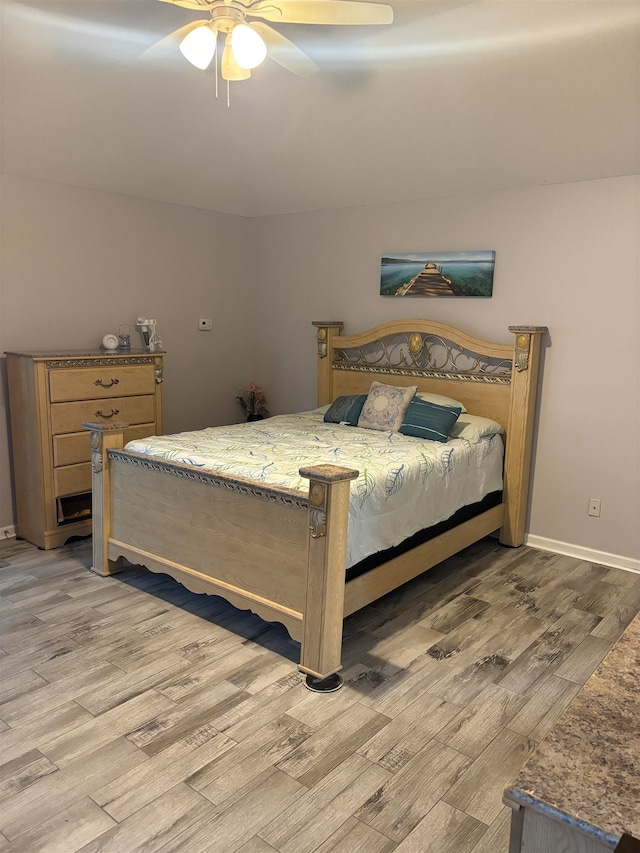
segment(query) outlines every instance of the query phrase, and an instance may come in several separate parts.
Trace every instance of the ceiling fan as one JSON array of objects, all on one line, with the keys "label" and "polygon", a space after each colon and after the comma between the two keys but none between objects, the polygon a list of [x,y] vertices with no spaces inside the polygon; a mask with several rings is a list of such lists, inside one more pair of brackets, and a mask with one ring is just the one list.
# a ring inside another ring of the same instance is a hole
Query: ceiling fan
[{"label": "ceiling fan", "polygon": [[172,52],[177,46],[189,62],[203,70],[209,67],[217,53],[218,34],[224,34],[224,45],[220,66],[222,78],[228,82],[249,79],[252,70],[268,56],[281,66],[299,76],[306,76],[319,70],[315,63],[296,45],[264,21],[280,23],[339,25],[361,25],[390,24],[393,20],[393,11],[390,5],[360,0],[249,0],[162,0],[191,10],[209,12],[209,17],[191,22],[169,34],[147,50],[145,54],[158,56]]}]

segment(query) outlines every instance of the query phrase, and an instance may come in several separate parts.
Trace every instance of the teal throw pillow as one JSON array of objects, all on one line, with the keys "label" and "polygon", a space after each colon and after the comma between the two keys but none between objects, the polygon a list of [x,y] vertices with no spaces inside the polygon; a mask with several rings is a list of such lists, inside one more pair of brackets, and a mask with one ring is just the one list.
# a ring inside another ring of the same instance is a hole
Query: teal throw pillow
[{"label": "teal throw pillow", "polygon": [[454,425],[461,413],[461,409],[457,407],[439,405],[414,397],[410,403],[399,431],[401,434],[441,442],[446,442]]},{"label": "teal throw pillow", "polygon": [[367,396],[365,393],[361,395],[355,395],[339,396],[328,409],[324,416],[324,421],[330,423],[339,423],[348,424],[353,426],[357,425],[358,420]]}]

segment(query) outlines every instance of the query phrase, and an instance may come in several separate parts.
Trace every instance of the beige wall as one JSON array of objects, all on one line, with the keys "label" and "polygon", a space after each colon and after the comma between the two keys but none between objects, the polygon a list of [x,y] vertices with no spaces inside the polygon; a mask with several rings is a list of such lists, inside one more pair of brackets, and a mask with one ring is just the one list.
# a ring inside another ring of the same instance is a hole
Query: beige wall
[{"label": "beige wall", "polygon": [[[252,336],[251,312],[247,310],[247,284],[251,282],[253,265],[247,237],[249,221],[239,217],[6,175],[2,178],[2,271],[0,295],[0,354],[13,349],[97,348],[106,332],[117,332],[121,323],[131,324],[133,345],[141,342],[134,325],[138,315],[155,316],[167,355],[165,366],[165,428],[172,432],[240,419],[241,411],[235,400],[235,389],[250,380],[252,362],[245,342]],[[0,528],[13,524],[13,517],[6,422],[6,392],[2,388],[0,420]],[[213,332],[203,332],[196,329],[199,316],[213,318]],[[0,381],[4,384],[6,359],[0,358]]]},{"label": "beige wall", "polygon": [[[7,177],[4,187],[2,314],[2,349],[93,345],[108,331],[146,311],[155,312],[167,351],[166,426],[169,431],[238,419],[233,390],[247,378],[257,378],[266,389],[273,412],[309,408],[315,403],[314,319],[343,319],[351,333],[397,316],[430,316],[491,339],[509,342],[508,324],[549,325],[535,458],[529,531],[534,541],[562,543],[631,560],[639,559],[638,392],[639,342],[638,177],[603,180],[406,203],[246,219],[28,180]],[[398,299],[378,296],[381,253],[429,250],[495,249],[496,267],[493,299]],[[5,431],[0,421],[0,526],[11,524]],[[213,316],[215,333],[199,333],[194,326],[198,316]],[[598,520],[587,516],[588,497],[602,498],[602,515]],[[251,340],[258,348],[249,355]]]}]

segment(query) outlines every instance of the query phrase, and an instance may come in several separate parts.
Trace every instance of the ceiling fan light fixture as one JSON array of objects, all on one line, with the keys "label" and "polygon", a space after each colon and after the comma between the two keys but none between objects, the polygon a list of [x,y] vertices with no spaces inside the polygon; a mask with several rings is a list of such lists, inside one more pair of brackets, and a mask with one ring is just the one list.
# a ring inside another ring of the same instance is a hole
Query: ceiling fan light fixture
[{"label": "ceiling fan light fixture", "polygon": [[227,36],[221,60],[221,75],[224,80],[234,82],[249,79],[251,76],[251,71],[240,66],[237,62],[234,55],[231,43],[231,33]]},{"label": "ceiling fan light fixture", "polygon": [[238,66],[245,69],[253,69],[260,65],[266,57],[267,53],[267,48],[265,43],[259,34],[249,26],[245,24],[238,24],[233,30],[231,34],[231,47],[233,52],[233,56]]},{"label": "ceiling fan light fixture", "polygon": [[[205,71],[214,60],[216,71],[216,97],[218,97],[218,72],[226,82],[249,79],[252,69],[260,65],[268,53],[273,61],[300,77],[304,77],[319,71],[318,66],[295,44],[265,21],[286,24],[361,25],[390,24],[393,20],[393,8],[386,3],[366,0],[162,0],[198,12],[208,11],[211,19],[201,19],[180,27],[149,48],[145,53],[160,56],[170,55],[178,44],[188,62]],[[220,66],[217,62],[217,37],[221,32],[226,38]],[[253,18],[263,19],[259,22],[244,20]],[[229,99],[227,85],[227,104]]]},{"label": "ceiling fan light fixture", "polygon": [[184,57],[193,65],[201,70],[207,70],[216,52],[217,30],[210,24],[206,24],[191,31],[180,43],[179,48]]}]

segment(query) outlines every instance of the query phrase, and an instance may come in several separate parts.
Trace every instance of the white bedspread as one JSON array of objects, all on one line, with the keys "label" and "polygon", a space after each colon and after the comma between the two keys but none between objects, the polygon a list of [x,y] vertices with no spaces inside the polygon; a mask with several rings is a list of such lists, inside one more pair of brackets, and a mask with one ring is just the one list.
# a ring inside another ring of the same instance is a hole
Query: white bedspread
[{"label": "white bedspread", "polygon": [[316,464],[330,463],[359,470],[359,477],[351,483],[348,538],[347,567],[376,552],[396,545],[417,531],[445,520],[460,508],[480,500],[489,493],[502,488],[503,441],[500,435],[485,436],[475,443],[455,438],[444,444],[391,433],[326,423],[321,413],[304,412],[293,415],[277,416],[260,421],[130,441],[125,448],[169,460],[259,481],[307,491],[309,481],[299,475],[299,468]]}]

